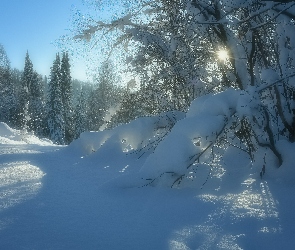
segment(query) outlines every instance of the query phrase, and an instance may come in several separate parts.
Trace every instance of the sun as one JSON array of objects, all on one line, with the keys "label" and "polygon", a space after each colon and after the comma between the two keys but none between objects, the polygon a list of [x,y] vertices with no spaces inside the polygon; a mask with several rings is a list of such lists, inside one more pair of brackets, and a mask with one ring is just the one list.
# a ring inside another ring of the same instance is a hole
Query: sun
[{"label": "sun", "polygon": [[217,57],[218,55],[219,60],[224,61],[228,59],[229,57],[227,50],[222,49],[217,52]]}]

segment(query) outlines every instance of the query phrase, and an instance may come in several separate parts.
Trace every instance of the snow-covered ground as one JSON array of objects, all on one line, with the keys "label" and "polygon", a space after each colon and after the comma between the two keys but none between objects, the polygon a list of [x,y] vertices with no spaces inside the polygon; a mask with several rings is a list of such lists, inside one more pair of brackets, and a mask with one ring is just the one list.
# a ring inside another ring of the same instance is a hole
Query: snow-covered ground
[{"label": "snow-covered ground", "polygon": [[[25,249],[136,249],[294,249],[295,243],[295,202],[293,177],[288,176],[291,172],[269,168],[261,181],[259,175],[259,169],[247,163],[247,158],[239,151],[231,150],[225,158],[228,168],[222,178],[211,178],[205,186],[199,187],[195,186],[179,188],[171,188],[164,185],[150,186],[141,181],[139,167],[146,166],[148,156],[129,153],[143,140],[144,134],[154,130],[143,129],[129,142],[119,136],[129,134],[127,125],[116,130],[97,133],[86,133],[78,140],[67,146],[56,146],[49,142],[10,128],[5,123],[0,123],[0,249],[14,250]],[[147,128],[156,121],[142,119],[135,122],[131,128]],[[125,147],[118,147],[121,142]]]}]

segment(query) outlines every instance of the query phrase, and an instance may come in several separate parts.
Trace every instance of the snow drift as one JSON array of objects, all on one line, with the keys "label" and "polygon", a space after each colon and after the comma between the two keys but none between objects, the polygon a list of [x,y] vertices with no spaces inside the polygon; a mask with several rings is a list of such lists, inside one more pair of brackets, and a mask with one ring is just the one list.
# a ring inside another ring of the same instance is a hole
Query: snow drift
[{"label": "snow drift", "polygon": [[[72,150],[76,149],[81,156],[92,155],[98,157],[109,158],[109,152],[113,152],[111,158],[126,156],[132,158],[144,158],[142,165],[137,167],[137,173],[133,173],[132,179],[140,179],[142,183],[138,185],[160,184],[167,186],[172,186],[193,181],[201,187],[212,178],[222,179],[235,167],[228,163],[231,162],[228,152],[234,152],[229,145],[217,146],[215,145],[218,138],[232,123],[237,117],[241,119],[245,117],[260,116],[256,94],[256,89],[251,87],[245,91],[230,89],[218,94],[209,94],[196,99],[191,105],[186,114],[179,112],[172,112],[164,113],[158,116],[138,118],[130,123],[116,127],[115,129],[98,132],[85,132],[68,147]],[[263,163],[268,164],[269,169],[276,169],[278,165],[274,155],[267,147],[258,149],[252,160],[241,145],[241,150],[235,150],[237,154],[243,155],[244,160],[237,164],[246,171],[255,173],[258,178]],[[261,120],[260,127],[265,126]],[[285,146],[279,150],[284,151]]]},{"label": "snow drift", "polygon": [[10,128],[6,123],[2,122],[0,122],[0,143],[7,144],[34,144],[46,146],[54,144],[51,141],[45,138],[41,139],[35,136],[34,135],[33,133],[29,133],[25,131],[18,130]]}]

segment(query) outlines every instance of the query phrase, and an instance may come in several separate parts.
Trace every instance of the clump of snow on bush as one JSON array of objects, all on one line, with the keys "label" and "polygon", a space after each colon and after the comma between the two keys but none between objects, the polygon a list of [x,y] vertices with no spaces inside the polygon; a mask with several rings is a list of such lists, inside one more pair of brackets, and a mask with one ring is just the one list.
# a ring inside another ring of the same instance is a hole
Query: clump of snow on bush
[{"label": "clump of snow on bush", "polygon": [[200,114],[200,113],[204,113],[208,115],[224,115],[228,117],[231,115],[236,106],[237,100],[239,97],[239,93],[238,91],[231,88],[228,90],[218,94],[210,94],[196,98],[191,104],[186,115],[186,117],[193,117]]},{"label": "clump of snow on bush", "polygon": [[236,109],[237,101],[239,97],[239,92],[229,88],[228,90],[218,94],[211,94],[196,99],[189,108],[186,118],[178,122],[173,128],[171,132],[164,141],[163,140],[154,153],[148,157],[145,163],[141,168],[141,172],[144,178],[155,178],[164,172],[172,172],[181,175],[187,172],[187,169],[193,156],[202,152],[215,141],[217,136],[223,128],[227,121]]},{"label": "clump of snow on bush", "polygon": [[130,123],[121,125],[111,130],[107,130],[95,132],[85,132],[80,135],[80,138],[74,141],[70,145],[71,149],[75,148],[79,150],[81,155],[88,155],[99,150],[105,150],[104,148],[111,150],[110,145],[116,149],[120,148],[120,151],[127,152],[133,150],[137,150],[147,145],[152,138],[160,134],[162,130],[170,129],[177,121],[183,118],[185,114],[182,112],[166,112],[168,113],[163,113],[158,116],[150,117],[144,117],[138,118],[131,122]]},{"label": "clump of snow on bush", "polygon": [[[177,123],[171,132],[164,141],[162,141],[155,151],[146,161],[141,170],[142,175],[148,178],[155,178],[164,172],[173,172],[180,175],[184,173],[189,163],[189,158],[199,152],[203,150],[216,138],[216,134],[224,123],[224,118],[221,116],[207,116],[203,114],[202,115],[191,118],[184,119]],[[197,146],[193,143],[195,139],[199,139]]]}]

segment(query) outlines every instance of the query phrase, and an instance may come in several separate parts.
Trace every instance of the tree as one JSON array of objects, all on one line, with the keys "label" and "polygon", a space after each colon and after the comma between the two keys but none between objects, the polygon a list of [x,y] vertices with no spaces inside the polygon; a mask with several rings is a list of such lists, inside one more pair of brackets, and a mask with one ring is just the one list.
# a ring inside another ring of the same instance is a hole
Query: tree
[{"label": "tree", "polygon": [[87,90],[84,88],[82,88],[78,102],[77,106],[75,110],[75,114],[74,118],[75,122],[75,132],[74,139],[77,139],[80,135],[81,133],[86,131],[88,127],[87,126]]},{"label": "tree", "polygon": [[16,111],[17,107],[16,96],[16,90],[12,77],[12,73],[10,67],[10,63],[7,55],[3,46],[0,43],[0,97],[1,101],[0,112],[0,120],[7,123],[11,126],[14,126],[16,121],[15,120]]},{"label": "tree", "polygon": [[49,136],[52,141],[57,144],[65,144],[65,130],[64,111],[63,107],[61,87],[60,80],[61,76],[60,71],[60,59],[59,54],[57,54],[52,66],[51,71],[49,85],[49,89],[47,105],[48,113],[48,120]]},{"label": "tree", "polygon": [[89,108],[87,113],[88,119],[88,125],[87,125],[90,131],[98,131],[101,125],[102,125],[102,121],[103,117],[101,117],[100,106],[99,108],[100,102],[98,88],[96,88],[91,91],[88,101],[88,106]]},{"label": "tree", "polygon": [[118,107],[111,119],[108,125],[108,128],[112,128],[116,126],[121,124],[125,124],[130,122],[141,115],[138,102],[139,102],[137,94],[139,93],[135,92],[130,92],[130,90],[126,89],[125,91],[122,89],[123,94],[121,102],[118,106]]},{"label": "tree", "polygon": [[74,135],[74,128],[73,123],[74,125],[73,116],[72,94],[72,82],[70,69],[70,65],[68,53],[63,53],[60,70],[60,79],[61,91],[63,107],[64,111],[65,133],[65,142],[66,144],[70,143],[73,139]]},{"label": "tree", "polygon": [[30,90],[33,80],[34,74],[33,65],[30,59],[28,51],[27,51],[25,59],[25,64],[23,73],[21,81],[21,88],[19,98],[19,120],[20,124],[19,124],[22,129],[27,130],[28,128],[28,122],[30,119],[29,109],[30,95]]},{"label": "tree", "polygon": [[1,69],[5,68],[7,68],[5,69],[10,68],[10,62],[6,52],[2,44],[0,44],[0,67]]},{"label": "tree", "polygon": [[113,70],[113,64],[109,61],[104,63],[103,63],[99,70],[98,74],[94,80],[96,83],[96,88],[92,92],[89,99],[89,113],[88,111],[89,126],[90,130],[94,130],[96,131],[100,129],[104,125],[107,112],[111,107],[115,107],[119,101],[119,97],[118,92],[116,86],[116,82],[117,80]]},{"label": "tree", "polygon": [[28,122],[28,126],[30,130],[35,132],[37,135],[42,136],[45,134],[44,122],[45,118],[45,109],[44,90],[43,79],[41,75],[40,74],[39,76],[37,72],[34,72],[33,75],[29,90],[29,100],[28,111],[30,118]]}]

